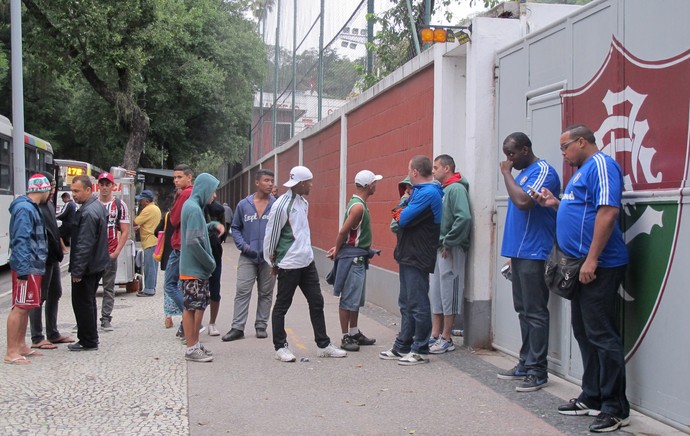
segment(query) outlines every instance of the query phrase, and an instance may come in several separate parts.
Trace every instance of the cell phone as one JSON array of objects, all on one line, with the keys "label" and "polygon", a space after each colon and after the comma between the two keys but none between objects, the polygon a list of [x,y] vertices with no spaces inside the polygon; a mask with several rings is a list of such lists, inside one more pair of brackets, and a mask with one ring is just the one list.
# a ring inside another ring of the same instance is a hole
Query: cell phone
[{"label": "cell phone", "polygon": [[528,185],[526,186],[530,194],[536,194],[534,193],[538,194],[538,190],[537,192],[532,186]]},{"label": "cell phone", "polygon": [[512,276],[511,265],[509,264],[505,264],[501,269],[501,273],[504,277],[506,279],[510,281],[512,281]]}]

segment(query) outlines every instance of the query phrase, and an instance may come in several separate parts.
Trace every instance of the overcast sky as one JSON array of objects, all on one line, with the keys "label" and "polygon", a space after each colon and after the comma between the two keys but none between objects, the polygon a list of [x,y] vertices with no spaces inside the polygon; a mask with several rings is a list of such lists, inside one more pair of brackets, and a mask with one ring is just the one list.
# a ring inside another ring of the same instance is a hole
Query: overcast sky
[{"label": "overcast sky", "polygon": [[[324,45],[331,41],[349,18],[355,11],[362,0],[325,0]],[[320,0],[297,0],[297,16],[296,25],[298,45],[317,18],[320,11]],[[295,0],[280,0],[281,5],[280,18],[280,41],[283,48],[291,51],[293,46],[293,28],[294,8]],[[457,0],[450,10],[454,13],[453,22],[456,23],[469,15],[484,10],[483,0],[476,0],[473,7],[469,7],[469,0]],[[277,8],[278,0],[276,0],[276,7],[268,15],[266,23],[266,44],[274,44],[277,20]],[[318,21],[304,42],[299,48],[298,52],[319,47],[319,23]],[[358,43],[355,49],[340,47],[343,41],[339,39],[334,43],[340,53],[354,58],[364,56],[364,46]],[[349,28],[366,29],[366,0],[365,0],[362,7],[354,16]],[[377,14],[393,6],[390,0],[375,0],[375,10]],[[432,24],[453,24],[445,21],[443,14],[437,13],[431,20]]]}]

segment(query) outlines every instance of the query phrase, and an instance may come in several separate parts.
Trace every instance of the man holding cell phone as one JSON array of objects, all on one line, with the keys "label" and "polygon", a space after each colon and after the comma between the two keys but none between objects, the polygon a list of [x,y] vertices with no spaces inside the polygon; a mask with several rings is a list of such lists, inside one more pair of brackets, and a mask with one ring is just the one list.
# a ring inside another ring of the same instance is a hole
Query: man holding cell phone
[{"label": "man holding cell phone", "polygon": [[[503,150],[507,160],[500,162],[500,168],[509,197],[501,254],[510,259],[510,269],[503,274],[507,277],[511,275],[514,307],[519,317],[522,340],[518,363],[514,368],[497,373],[498,379],[523,380],[516,387],[517,392],[532,392],[540,389],[548,384],[547,359],[549,330],[548,289],[544,281],[545,262],[552,248],[555,235],[556,214],[554,209],[540,206],[532,197],[532,192],[540,192],[545,186],[557,197],[560,193],[560,181],[555,169],[546,162],[534,155],[531,142],[527,135],[521,132],[516,132],[507,136],[503,143]],[[512,169],[521,170],[515,179],[512,175]]]}]

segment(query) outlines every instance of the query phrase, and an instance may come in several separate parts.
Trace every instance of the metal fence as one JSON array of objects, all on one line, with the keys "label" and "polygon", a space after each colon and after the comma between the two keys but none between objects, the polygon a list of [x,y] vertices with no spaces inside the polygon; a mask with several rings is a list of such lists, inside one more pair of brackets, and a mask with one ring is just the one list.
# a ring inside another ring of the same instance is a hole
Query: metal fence
[{"label": "metal fence", "polygon": [[257,28],[266,46],[268,73],[264,85],[255,93],[251,135],[251,145],[247,158],[248,163],[254,161],[272,149],[279,146],[301,131],[313,125],[346,103],[353,94],[362,73],[371,70],[372,56],[367,50],[367,40],[371,41],[373,23],[367,21],[367,13],[373,13],[374,0],[341,0],[337,1],[315,0],[270,0],[263,2],[255,13]]}]

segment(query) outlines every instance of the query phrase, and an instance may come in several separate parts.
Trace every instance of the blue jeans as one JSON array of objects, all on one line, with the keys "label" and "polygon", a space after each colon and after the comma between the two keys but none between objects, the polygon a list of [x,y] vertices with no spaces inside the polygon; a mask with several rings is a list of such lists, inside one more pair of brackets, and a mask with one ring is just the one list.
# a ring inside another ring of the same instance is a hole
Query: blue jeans
[{"label": "blue jeans", "polygon": [[399,269],[400,288],[399,301],[399,306],[401,314],[401,320],[400,331],[392,348],[399,353],[404,354],[411,352],[425,354],[429,352],[428,342],[432,328],[430,304],[428,295],[429,291],[429,273],[414,267],[400,264]]},{"label": "blue jeans", "polygon": [[179,250],[172,250],[169,256],[165,272],[164,287],[164,291],[175,303],[179,307],[180,312],[184,312],[184,300],[182,291],[180,286],[179,275],[179,257],[180,253]]},{"label": "blue jeans", "polygon": [[618,289],[623,279],[626,266],[612,268],[596,268],[596,280],[588,284],[581,284],[571,302],[572,329],[582,355],[584,371],[582,379],[582,392],[577,399],[589,407],[619,418],[628,418],[630,408],[626,395],[626,374],[623,343],[619,332],[617,315],[619,302]]},{"label": "blue jeans", "polygon": [[545,261],[514,258],[511,258],[513,300],[515,310],[518,314],[522,339],[518,366],[529,374],[535,375],[540,379],[548,376],[547,369],[547,360],[549,337],[549,322],[550,316],[548,308],[549,292],[544,280]]},{"label": "blue jeans", "polygon": [[150,295],[154,295],[156,291],[158,266],[156,261],[153,258],[153,253],[156,247],[154,246],[144,249],[143,254],[144,283],[144,288],[142,292]]}]

